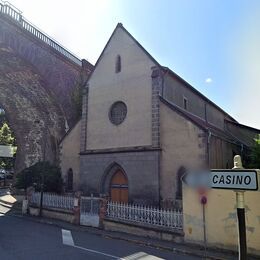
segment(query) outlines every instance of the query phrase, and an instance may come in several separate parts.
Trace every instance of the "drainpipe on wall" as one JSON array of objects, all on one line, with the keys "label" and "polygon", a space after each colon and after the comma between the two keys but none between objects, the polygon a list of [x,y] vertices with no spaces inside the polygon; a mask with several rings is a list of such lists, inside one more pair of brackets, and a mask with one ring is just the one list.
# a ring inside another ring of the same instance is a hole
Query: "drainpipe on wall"
[{"label": "drainpipe on wall", "polygon": [[211,136],[211,132],[208,128],[207,146],[207,155],[208,159],[207,157],[208,162],[208,166],[210,169],[210,144]]},{"label": "drainpipe on wall", "polygon": [[241,144],[241,158],[243,153],[244,147],[244,146],[245,145]]},{"label": "drainpipe on wall", "polygon": [[208,120],[207,116],[208,118],[207,113],[207,103],[204,104],[204,108],[205,112],[204,110],[205,114],[205,121],[208,122]]},{"label": "drainpipe on wall", "polygon": [[158,159],[157,157],[158,161],[158,191],[159,195],[158,193],[159,197],[159,206],[160,210],[162,206],[161,203],[162,205],[161,200],[161,179],[160,181],[161,175],[161,165],[160,161],[161,155],[161,151],[158,151]]}]

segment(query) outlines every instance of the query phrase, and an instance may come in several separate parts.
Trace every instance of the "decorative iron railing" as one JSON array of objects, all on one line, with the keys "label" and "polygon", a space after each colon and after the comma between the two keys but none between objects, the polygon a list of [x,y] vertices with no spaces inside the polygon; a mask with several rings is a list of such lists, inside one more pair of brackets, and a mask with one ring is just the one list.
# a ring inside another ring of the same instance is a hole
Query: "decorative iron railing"
[{"label": "decorative iron railing", "polygon": [[43,32],[31,23],[24,18],[23,19],[22,12],[8,2],[4,2],[0,0],[0,14],[5,15],[5,16],[10,18],[17,23],[17,25],[21,27],[25,30],[54,49],[72,61],[80,66],[81,66],[82,62],[81,61],[77,56],[73,54],[60,44],[45,33]]},{"label": "decorative iron railing", "polygon": [[[63,209],[72,210],[74,206],[74,197],[70,196],[66,196],[58,195],[50,193],[43,193],[43,207],[48,208],[59,208]],[[39,192],[34,192],[30,198],[30,203],[39,207],[40,205],[40,201],[41,193]]]},{"label": "decorative iron railing", "polygon": [[135,205],[113,202],[108,202],[106,216],[109,218],[116,220],[122,220],[135,223],[144,224],[160,227],[163,227],[175,230],[182,230],[183,226],[183,214],[181,210],[165,210],[151,207],[147,206]]}]

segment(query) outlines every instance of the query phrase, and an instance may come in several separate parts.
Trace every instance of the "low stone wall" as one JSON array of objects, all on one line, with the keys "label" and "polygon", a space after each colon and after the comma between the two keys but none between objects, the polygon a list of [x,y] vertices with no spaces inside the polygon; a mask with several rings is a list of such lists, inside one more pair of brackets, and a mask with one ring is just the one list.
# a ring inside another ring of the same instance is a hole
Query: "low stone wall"
[{"label": "low stone wall", "polygon": [[[238,232],[236,206],[236,196],[235,192],[231,190],[213,189],[207,191],[203,196],[206,196],[207,202],[205,205],[205,225],[203,222],[203,206],[201,203],[201,195],[196,191],[184,185],[183,188],[183,204],[184,222],[185,242],[202,245],[206,244],[207,247],[227,250],[238,251]],[[260,197],[260,191],[246,191],[245,194],[246,228],[247,248],[248,254],[256,255],[260,259],[260,211],[259,203]],[[204,233],[205,235],[205,243],[204,240]]]},{"label": "low stone wall", "polygon": [[[42,216],[44,217],[56,219],[71,223],[75,223],[75,216],[73,211],[65,210],[66,209],[48,208],[43,208],[42,211]],[[29,214],[33,216],[38,216],[39,214],[39,208],[30,206],[29,209]]]},{"label": "low stone wall", "polygon": [[103,222],[103,226],[105,230],[110,231],[122,232],[139,236],[158,239],[167,241],[178,242],[183,242],[184,234],[182,231],[174,231],[168,230],[165,228],[153,227],[146,225],[126,222],[124,221],[117,221],[106,218]]}]

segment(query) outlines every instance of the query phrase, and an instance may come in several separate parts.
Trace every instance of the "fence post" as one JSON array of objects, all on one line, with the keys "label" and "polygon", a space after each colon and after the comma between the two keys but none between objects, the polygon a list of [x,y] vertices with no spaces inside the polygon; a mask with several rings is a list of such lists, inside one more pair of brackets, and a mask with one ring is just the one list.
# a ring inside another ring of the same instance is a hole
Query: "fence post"
[{"label": "fence post", "polygon": [[26,190],[25,198],[23,199],[22,210],[22,214],[27,214],[29,209],[29,203],[31,199],[32,195],[33,194],[35,190],[34,187],[28,187]]},{"label": "fence post", "polygon": [[80,208],[81,196],[82,192],[81,191],[77,191],[76,193],[75,191],[74,204],[73,211],[74,215],[74,219],[73,224],[80,225]]},{"label": "fence post", "polygon": [[35,188],[31,186],[32,187],[28,187],[26,190],[26,195],[24,201],[23,199],[22,210],[22,214],[27,214],[29,209],[29,204],[31,200],[32,195],[35,191]]},{"label": "fence post", "polygon": [[102,198],[100,198],[100,202],[99,217],[99,227],[103,229],[104,227],[104,219],[106,215],[107,207],[107,205],[108,201],[106,197]]}]

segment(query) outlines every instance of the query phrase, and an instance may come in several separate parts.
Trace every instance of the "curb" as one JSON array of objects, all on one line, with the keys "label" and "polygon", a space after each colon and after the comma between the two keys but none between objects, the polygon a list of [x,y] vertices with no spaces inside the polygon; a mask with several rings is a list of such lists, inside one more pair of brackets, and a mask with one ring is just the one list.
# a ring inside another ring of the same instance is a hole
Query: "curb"
[{"label": "curb", "polygon": [[194,252],[190,250],[181,249],[176,247],[162,246],[164,245],[154,243],[146,242],[144,241],[131,239],[123,238],[119,236],[107,235],[102,235],[105,237],[113,239],[121,240],[133,243],[140,245],[144,245],[144,246],[156,248],[169,251],[172,252],[179,253],[183,255],[187,255],[196,256],[202,258],[216,260],[226,260],[227,258],[212,256],[204,253]]}]

